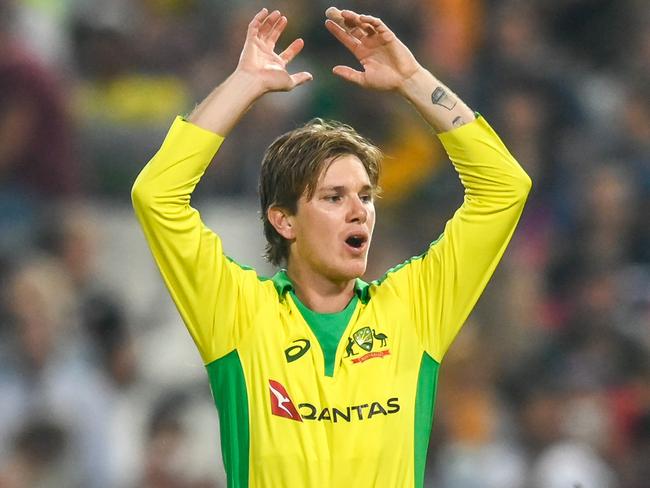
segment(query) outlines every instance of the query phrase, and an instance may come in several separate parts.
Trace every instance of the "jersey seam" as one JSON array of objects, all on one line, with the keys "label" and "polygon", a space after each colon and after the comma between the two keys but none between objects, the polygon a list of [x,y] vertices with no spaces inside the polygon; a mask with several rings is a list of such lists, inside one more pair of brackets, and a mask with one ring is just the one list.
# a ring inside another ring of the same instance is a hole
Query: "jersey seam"
[{"label": "jersey seam", "polygon": [[423,259],[426,256],[433,246],[437,244],[444,236],[444,231],[439,237],[429,244],[428,248],[421,254],[412,257],[388,270],[382,277],[378,279],[373,281],[372,284],[376,286],[380,286],[383,282],[387,280],[390,275],[399,271],[404,268],[412,262]]}]

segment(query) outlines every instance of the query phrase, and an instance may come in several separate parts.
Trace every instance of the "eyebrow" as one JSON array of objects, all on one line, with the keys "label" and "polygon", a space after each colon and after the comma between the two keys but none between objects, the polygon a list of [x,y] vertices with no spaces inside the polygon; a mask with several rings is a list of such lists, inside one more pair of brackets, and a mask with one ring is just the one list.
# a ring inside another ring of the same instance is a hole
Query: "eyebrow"
[{"label": "eyebrow", "polygon": [[[318,190],[320,192],[324,192],[333,191],[338,193],[342,193],[346,190],[346,186],[342,185],[332,185],[334,186],[329,186],[323,187]],[[374,190],[372,186],[368,184],[367,184],[362,187],[360,191],[367,191],[374,192]]]}]

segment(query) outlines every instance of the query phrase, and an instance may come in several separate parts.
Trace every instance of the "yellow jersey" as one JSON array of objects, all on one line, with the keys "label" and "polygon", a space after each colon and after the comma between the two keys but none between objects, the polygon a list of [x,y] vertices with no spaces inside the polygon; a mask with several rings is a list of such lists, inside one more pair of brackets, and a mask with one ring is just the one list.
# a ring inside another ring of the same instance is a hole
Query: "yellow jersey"
[{"label": "yellow jersey", "polygon": [[254,270],[239,265],[224,254],[220,238],[202,223],[199,213],[190,206],[190,195],[224,139],[177,117],[161,147],[136,180],[132,193],[135,211],[167,287],[204,361],[220,420],[222,451],[229,487],[422,487],[433,414],[438,369],[442,358],[477,301],[504,252],[522,212],[532,182],[481,116],[477,120],[438,136],[465,186],[464,203],[447,223],[441,236],[421,255],[400,264],[372,283],[356,280],[355,295],[345,310],[335,314],[317,314],[302,304],[293,293],[292,283],[283,270],[270,279],[258,276]]}]

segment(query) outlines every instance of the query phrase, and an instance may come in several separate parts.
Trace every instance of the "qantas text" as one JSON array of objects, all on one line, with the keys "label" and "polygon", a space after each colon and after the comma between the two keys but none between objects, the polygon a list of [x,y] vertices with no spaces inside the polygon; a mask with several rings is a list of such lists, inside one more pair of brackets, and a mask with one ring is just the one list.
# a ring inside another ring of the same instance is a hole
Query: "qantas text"
[{"label": "qantas text", "polygon": [[327,407],[321,408],[309,403],[302,403],[298,404],[298,409],[303,420],[329,421],[335,423],[339,421],[351,422],[353,421],[370,419],[374,416],[379,415],[387,415],[396,413],[400,411],[399,399],[395,397],[387,399],[385,406],[377,401],[367,404],[348,406],[343,409],[332,407]]}]

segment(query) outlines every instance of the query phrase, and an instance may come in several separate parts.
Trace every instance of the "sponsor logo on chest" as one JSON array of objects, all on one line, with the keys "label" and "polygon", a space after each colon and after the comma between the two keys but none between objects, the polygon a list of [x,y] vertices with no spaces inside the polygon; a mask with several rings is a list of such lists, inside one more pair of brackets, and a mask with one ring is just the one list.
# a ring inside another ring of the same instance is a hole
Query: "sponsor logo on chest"
[{"label": "sponsor logo on chest", "polygon": [[357,405],[337,406],[318,406],[308,402],[299,402],[297,408],[291,399],[285,387],[277,381],[269,379],[269,384],[271,411],[273,415],[286,418],[300,422],[306,421],[349,422],[369,420],[378,415],[383,416],[394,414],[400,411],[399,397],[388,398],[385,402],[379,401],[373,401]]}]

